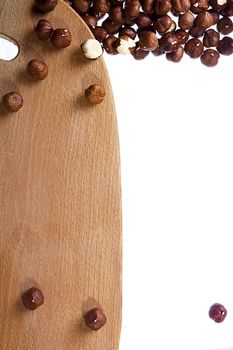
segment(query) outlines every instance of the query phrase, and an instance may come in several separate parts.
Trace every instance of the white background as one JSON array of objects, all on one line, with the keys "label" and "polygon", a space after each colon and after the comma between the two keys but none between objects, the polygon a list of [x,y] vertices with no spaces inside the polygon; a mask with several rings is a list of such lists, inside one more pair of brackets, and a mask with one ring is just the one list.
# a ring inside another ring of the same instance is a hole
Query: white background
[{"label": "white background", "polygon": [[[118,117],[122,167],[123,207],[124,261],[123,286],[123,324],[120,350],[193,350],[226,348],[233,349],[233,187],[233,63],[232,56],[223,58],[217,68],[207,68],[198,61],[187,58],[179,64],[170,63],[163,57],[157,58],[151,55],[143,61],[136,61],[130,57],[112,57],[105,55],[106,61],[113,87]],[[223,324],[215,324],[208,316],[209,307],[216,302],[223,303],[228,310],[228,316]]]}]

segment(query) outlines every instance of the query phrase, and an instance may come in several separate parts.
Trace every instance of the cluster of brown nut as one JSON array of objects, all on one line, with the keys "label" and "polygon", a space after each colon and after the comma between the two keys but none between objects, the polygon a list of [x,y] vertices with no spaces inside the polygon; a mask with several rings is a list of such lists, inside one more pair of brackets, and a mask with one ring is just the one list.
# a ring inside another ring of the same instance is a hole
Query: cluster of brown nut
[{"label": "cluster of brown nut", "polygon": [[229,34],[233,32],[233,23],[230,17],[233,16],[233,0],[71,0],[71,5],[82,18],[92,31],[96,39],[100,42],[107,53],[114,55],[119,53],[130,54],[137,60],[144,59],[151,51],[156,57],[165,54],[168,60],[174,62],[179,62],[185,53],[192,58],[196,58],[200,57],[202,63],[210,67],[215,66],[218,62],[220,55],[231,55],[233,52],[233,39]]}]

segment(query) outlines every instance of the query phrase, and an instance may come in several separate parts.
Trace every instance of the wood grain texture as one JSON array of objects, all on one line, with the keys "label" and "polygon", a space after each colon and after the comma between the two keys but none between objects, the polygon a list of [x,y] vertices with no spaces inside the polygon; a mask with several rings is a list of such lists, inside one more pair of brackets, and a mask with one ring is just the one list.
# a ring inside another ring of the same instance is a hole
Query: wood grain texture
[{"label": "wood grain texture", "polygon": [[[85,60],[80,49],[80,43],[93,36],[78,15],[61,0],[55,11],[47,15],[38,15],[31,10],[32,0],[0,1],[0,31],[16,39],[20,46],[20,55],[12,62],[0,62],[0,97],[12,90],[19,90],[25,101],[23,109],[9,116],[0,104],[0,336],[1,350],[118,350],[121,316],[121,198],[118,136],[114,103],[109,78],[102,58],[95,61]],[[73,37],[72,46],[63,50],[54,50],[49,42],[44,43],[36,39],[33,29],[39,18],[49,18],[55,27],[69,27]],[[107,325],[98,332],[87,330],[83,324],[83,312],[98,306],[102,307],[108,319]],[[30,286],[37,286],[44,292],[45,304],[33,312],[23,308],[20,295]],[[44,59],[49,67],[49,76],[44,82],[31,82],[26,72],[27,63],[34,58]],[[84,91],[91,83],[103,83],[108,94],[101,105],[91,106],[84,100]]]}]

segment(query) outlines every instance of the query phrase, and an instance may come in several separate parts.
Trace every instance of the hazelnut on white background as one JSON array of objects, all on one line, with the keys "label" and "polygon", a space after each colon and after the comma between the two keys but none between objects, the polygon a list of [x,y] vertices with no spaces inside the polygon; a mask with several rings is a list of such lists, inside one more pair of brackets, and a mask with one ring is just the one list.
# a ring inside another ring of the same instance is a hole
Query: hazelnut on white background
[{"label": "hazelnut on white background", "polygon": [[127,36],[122,36],[120,37],[119,38],[119,45],[117,46],[117,50],[119,53],[124,55],[131,54],[134,50],[136,46],[136,44],[134,40]]},{"label": "hazelnut on white background", "polygon": [[91,59],[96,59],[102,55],[103,53],[103,49],[101,45],[98,40],[92,39],[88,39],[83,43],[81,47],[84,54],[86,58]]}]

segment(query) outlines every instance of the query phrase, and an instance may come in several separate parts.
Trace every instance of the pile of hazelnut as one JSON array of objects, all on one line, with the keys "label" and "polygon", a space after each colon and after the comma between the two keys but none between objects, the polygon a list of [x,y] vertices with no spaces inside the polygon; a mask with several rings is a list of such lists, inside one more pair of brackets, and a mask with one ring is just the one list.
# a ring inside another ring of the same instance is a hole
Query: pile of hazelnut
[{"label": "pile of hazelnut", "polygon": [[211,67],[217,64],[221,54],[230,56],[233,52],[233,39],[229,34],[233,32],[233,23],[230,17],[233,16],[233,0],[71,0],[70,2],[75,11],[80,15],[92,31],[96,39],[102,44],[105,51],[109,54],[115,55],[119,53],[124,54],[130,54],[137,60],[144,59],[151,51],[154,56],[165,55],[168,60],[174,62],[180,62],[185,52],[192,58],[199,58],[204,65]]}]

